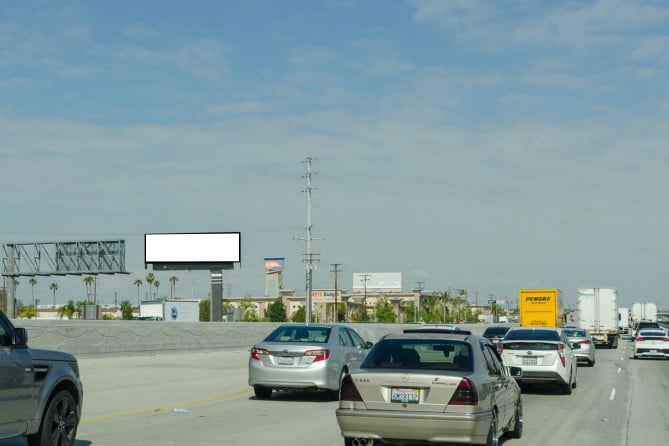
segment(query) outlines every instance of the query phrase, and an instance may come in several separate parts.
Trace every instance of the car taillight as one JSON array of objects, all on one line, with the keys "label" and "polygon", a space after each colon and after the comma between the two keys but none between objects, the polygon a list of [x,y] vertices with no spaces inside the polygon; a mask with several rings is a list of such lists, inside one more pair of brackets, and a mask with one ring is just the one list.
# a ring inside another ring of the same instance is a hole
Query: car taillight
[{"label": "car taillight", "polygon": [[585,340],[581,341],[578,341],[578,344],[582,344],[586,345],[591,344],[591,341],[589,340]]},{"label": "car taillight", "polygon": [[456,390],[453,395],[448,404],[451,405],[474,405],[478,404],[478,396],[476,390],[472,381],[464,376],[461,380]]},{"label": "car taillight", "polygon": [[330,356],[330,350],[328,349],[320,349],[318,350],[309,350],[304,353],[305,358],[306,357],[314,357],[313,361],[311,362],[316,362],[324,360],[327,360]]},{"label": "car taillight", "polygon": [[501,343],[497,344],[497,349],[499,354],[501,355],[503,352],[504,347],[502,343],[500,342]]},{"label": "car taillight", "polygon": [[645,338],[641,337],[637,337],[636,340],[636,341],[640,342],[645,341]]},{"label": "car taillight", "polygon": [[266,349],[262,348],[252,347],[250,357],[255,360],[261,360],[260,356],[265,356],[269,355],[269,351]]},{"label": "car taillight", "polygon": [[351,375],[347,374],[342,381],[340,389],[340,401],[354,401],[363,402],[362,398],[359,392],[355,386],[351,377]]},{"label": "car taillight", "polygon": [[669,342],[669,337],[664,337],[663,340],[663,342]]},{"label": "car taillight", "polygon": [[561,343],[559,344],[558,345],[558,355],[564,368],[565,366],[566,368],[566,360],[564,351],[565,345]]}]

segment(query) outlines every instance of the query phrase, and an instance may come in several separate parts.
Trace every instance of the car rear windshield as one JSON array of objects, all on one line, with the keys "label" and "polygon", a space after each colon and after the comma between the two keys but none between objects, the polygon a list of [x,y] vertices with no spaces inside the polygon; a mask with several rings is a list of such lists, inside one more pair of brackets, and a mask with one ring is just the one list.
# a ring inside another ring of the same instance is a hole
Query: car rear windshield
[{"label": "car rear windshield", "polygon": [[487,327],[483,334],[484,337],[493,336],[503,336],[509,331],[510,327]]},{"label": "car rear windshield", "polygon": [[283,326],[278,328],[265,338],[265,341],[270,342],[286,342],[290,343],[294,342],[299,343],[327,343],[331,331],[331,327],[297,326]]},{"label": "car rear windshield", "polygon": [[569,337],[587,337],[586,331],[581,329],[563,329],[564,333]]},{"label": "car rear windshield", "polygon": [[640,322],[636,327],[636,329],[653,328],[660,328],[659,324],[654,322]]},{"label": "car rear windshield", "polygon": [[504,341],[527,340],[556,341],[561,341],[560,336],[555,330],[537,329],[535,330],[511,330],[504,336]]},{"label": "car rear windshield", "polygon": [[524,341],[525,342],[504,342],[504,350],[522,350],[549,351],[558,349],[558,344],[553,343]]},{"label": "car rear windshield", "polygon": [[641,330],[639,334],[639,337],[648,338],[662,338],[667,337],[666,333],[662,331]]},{"label": "car rear windshield", "polygon": [[472,350],[470,344],[462,341],[445,339],[415,340],[417,339],[386,339],[378,342],[368,354],[361,367],[368,369],[415,369],[441,371],[447,370],[464,371],[473,371]]}]

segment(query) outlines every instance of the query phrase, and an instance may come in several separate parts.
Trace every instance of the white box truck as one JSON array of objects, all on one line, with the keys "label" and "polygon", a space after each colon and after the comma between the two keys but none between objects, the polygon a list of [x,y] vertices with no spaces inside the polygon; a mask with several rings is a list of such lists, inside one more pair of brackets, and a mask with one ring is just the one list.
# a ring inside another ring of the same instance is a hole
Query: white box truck
[{"label": "white box truck", "polygon": [[622,307],[618,309],[618,326],[621,334],[628,334],[630,327],[630,317],[629,308],[622,308]]},{"label": "white box truck", "polygon": [[617,290],[614,288],[580,288],[577,290],[578,298],[578,327],[588,330],[595,345],[607,346],[609,348],[617,348],[619,335],[617,296]]},{"label": "white box truck", "polygon": [[637,302],[633,303],[631,311],[631,322],[646,321],[657,322],[657,306],[655,303],[647,302]]}]

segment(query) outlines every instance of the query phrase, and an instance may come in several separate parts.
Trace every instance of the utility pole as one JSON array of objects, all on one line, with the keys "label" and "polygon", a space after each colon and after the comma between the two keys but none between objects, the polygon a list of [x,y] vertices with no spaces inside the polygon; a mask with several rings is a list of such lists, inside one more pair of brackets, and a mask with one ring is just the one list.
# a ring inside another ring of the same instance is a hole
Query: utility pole
[{"label": "utility pole", "polygon": [[338,323],[338,305],[337,301],[338,285],[338,273],[344,271],[338,268],[342,265],[338,263],[333,263],[335,264],[331,264],[331,269],[330,271],[334,273],[334,312],[333,319],[334,323]]},{"label": "utility pole", "polygon": [[416,311],[415,316],[415,322],[418,322],[418,316],[420,309],[420,299],[422,290],[422,286],[424,283],[424,281],[415,281],[418,286],[418,299]]},{"label": "utility pole", "polygon": [[361,282],[363,282],[364,291],[363,298],[363,308],[366,315],[367,309],[367,283],[371,274],[365,273],[366,274],[361,274]]},{"label": "utility pole", "polygon": [[306,237],[296,239],[306,241],[306,253],[303,261],[306,265],[306,294],[305,299],[306,303],[305,320],[306,324],[309,324],[311,320],[311,304],[312,282],[312,275],[314,267],[314,263],[318,261],[319,254],[312,253],[312,248],[311,244],[314,239],[312,236],[311,209],[311,193],[313,189],[312,184],[312,171],[311,164],[313,159],[311,157],[307,157],[302,163],[306,164],[307,168],[306,178],[307,180],[307,186],[304,191],[307,195],[307,214]]}]

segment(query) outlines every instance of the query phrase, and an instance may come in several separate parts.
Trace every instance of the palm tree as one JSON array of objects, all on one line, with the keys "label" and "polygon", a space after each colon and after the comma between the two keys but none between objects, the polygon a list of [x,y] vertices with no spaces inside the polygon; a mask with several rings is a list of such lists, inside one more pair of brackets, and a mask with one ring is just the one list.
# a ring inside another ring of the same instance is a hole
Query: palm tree
[{"label": "palm tree", "polygon": [[155,280],[153,284],[153,285],[155,288],[156,289],[156,293],[155,293],[157,296],[158,290],[160,283],[158,280]]},{"label": "palm tree", "polygon": [[179,279],[175,276],[171,276],[169,279],[171,286],[170,294],[171,298],[175,298],[176,292],[175,294],[176,288],[176,283]]},{"label": "palm tree", "polygon": [[136,279],[133,283],[136,287],[137,285],[138,301],[138,307],[140,304],[140,287],[143,283],[141,279]]},{"label": "palm tree", "polygon": [[85,278],[84,277],[83,281],[86,287],[87,295],[87,301],[90,301],[92,283],[94,282],[94,278],[91,276],[89,276]]},{"label": "palm tree", "polygon": [[34,287],[37,283],[37,280],[33,277],[32,276],[29,280],[29,282],[31,286],[31,292],[32,302],[33,308],[35,305],[34,291]]},{"label": "palm tree", "polygon": [[146,277],[146,281],[149,285],[149,298],[151,298],[152,294],[152,286],[155,280],[155,277],[153,273],[148,273]]},{"label": "palm tree", "polygon": [[54,309],[56,305],[56,291],[58,288],[58,284],[54,282],[52,283],[51,283],[49,287],[53,292],[54,304]]}]

